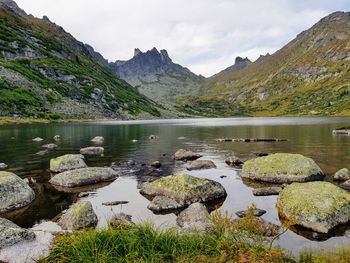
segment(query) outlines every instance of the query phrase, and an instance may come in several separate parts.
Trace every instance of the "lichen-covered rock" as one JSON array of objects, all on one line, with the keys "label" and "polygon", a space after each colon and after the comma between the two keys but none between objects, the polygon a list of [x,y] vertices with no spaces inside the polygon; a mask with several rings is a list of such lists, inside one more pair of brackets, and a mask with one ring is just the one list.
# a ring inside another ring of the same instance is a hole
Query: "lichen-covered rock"
[{"label": "lichen-covered rock", "polygon": [[34,239],[35,239],[35,234],[34,232],[20,227],[8,220],[3,218],[0,218],[0,249],[9,246],[25,241],[30,241]]},{"label": "lichen-covered rock", "polygon": [[56,158],[50,160],[50,170],[53,172],[62,172],[76,169],[88,167],[84,161],[84,156],[80,154],[65,154],[67,155],[60,156]]},{"label": "lichen-covered rock", "polygon": [[29,204],[33,201],[35,197],[35,193],[29,186],[26,182],[16,175],[12,173],[2,171],[0,174],[0,213],[4,213],[15,209],[23,207]]},{"label": "lichen-covered rock", "polygon": [[253,189],[253,195],[256,196],[261,196],[278,195],[282,191],[282,187],[262,187],[264,188],[259,188]]},{"label": "lichen-covered rock", "polygon": [[86,147],[81,149],[80,148],[80,152],[81,154],[92,155],[102,155],[104,152],[104,148],[102,147]]},{"label": "lichen-covered rock", "polygon": [[96,226],[98,219],[94,211],[91,203],[87,201],[79,201],[71,206],[61,217],[58,222],[58,224],[63,228],[61,229],[70,230],[77,230]]},{"label": "lichen-covered rock", "polygon": [[165,196],[175,200],[177,202],[182,206],[186,206],[196,202],[205,202],[227,196],[226,195],[226,192],[223,186],[218,182],[206,179],[194,177],[190,175],[186,174],[179,174],[175,176],[167,176],[160,179],[154,181],[146,185],[141,189],[140,193],[150,196]]},{"label": "lichen-covered rock", "polygon": [[57,174],[51,178],[49,182],[52,184],[65,187],[75,187],[93,184],[97,183],[113,181],[117,178],[119,173],[110,168],[90,167],[88,168],[83,168],[74,170],[66,171],[62,173]]},{"label": "lichen-covered rock", "polygon": [[350,180],[350,173],[348,169],[346,168],[342,168],[344,169],[341,169],[335,173],[333,179],[337,181],[345,181]]},{"label": "lichen-covered rock", "polygon": [[203,204],[199,203],[194,203],[180,213],[176,220],[177,224],[181,227],[183,232],[204,232],[210,230],[213,226],[213,225],[209,218],[209,214],[206,207]]},{"label": "lichen-covered rock", "polygon": [[95,143],[99,143],[97,144],[102,143],[104,142],[104,137],[100,136],[98,136],[94,137],[92,140],[91,138],[91,142]]},{"label": "lichen-covered rock", "polygon": [[277,206],[279,214],[281,217],[297,224],[321,233],[327,233],[333,228],[340,224],[344,224],[350,221],[350,193],[328,182],[310,182],[308,183],[294,183],[284,188],[280,194],[278,199]]},{"label": "lichen-covered rock", "polygon": [[240,167],[242,166],[244,162],[238,158],[234,156],[229,157],[226,161],[225,159],[225,162],[226,164],[232,167]]},{"label": "lichen-covered rock", "polygon": [[148,209],[158,212],[164,211],[168,211],[175,210],[181,207],[181,206],[179,203],[172,199],[165,196],[156,196],[156,198],[155,196],[149,205],[148,204]]},{"label": "lichen-covered rock", "polygon": [[339,186],[342,188],[350,191],[350,180],[348,180]]},{"label": "lichen-covered rock", "polygon": [[245,178],[260,181],[275,183],[281,183],[304,182],[310,181],[321,180],[325,177],[319,166],[311,159],[299,154],[295,154],[277,153],[278,154],[273,154],[263,157],[259,157],[245,162],[243,166],[242,174],[242,178]]},{"label": "lichen-covered rock", "polygon": [[193,161],[186,166],[186,169],[190,171],[192,170],[196,170],[209,169],[216,168],[216,166],[213,161],[209,160],[197,160]]},{"label": "lichen-covered rock", "polygon": [[176,151],[173,157],[174,160],[182,161],[195,160],[201,157],[202,157],[202,155],[195,153],[191,151],[189,151],[182,149],[178,149],[180,150]]}]

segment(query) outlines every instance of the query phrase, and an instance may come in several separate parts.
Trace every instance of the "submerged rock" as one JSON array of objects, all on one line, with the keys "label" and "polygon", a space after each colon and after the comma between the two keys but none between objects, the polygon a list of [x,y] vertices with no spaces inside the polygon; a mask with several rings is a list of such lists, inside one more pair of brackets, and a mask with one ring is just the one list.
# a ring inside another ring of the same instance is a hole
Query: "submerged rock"
[{"label": "submerged rock", "polygon": [[13,173],[1,171],[0,174],[0,213],[4,213],[9,211],[23,207],[31,203],[35,198],[35,194],[34,192],[25,181]]},{"label": "submerged rock", "polygon": [[223,186],[218,182],[206,179],[194,177],[190,175],[186,174],[179,174],[175,176],[167,176],[160,179],[154,181],[144,186],[140,191],[143,194],[150,196],[165,196],[175,200],[177,202],[182,206],[187,206],[193,203],[198,202],[205,202],[217,199],[223,197],[227,195],[225,190]]},{"label": "submerged rock", "polygon": [[228,165],[232,167],[241,167],[244,162],[238,158],[234,156],[229,157],[225,162]]},{"label": "submerged rock", "polygon": [[59,146],[56,146],[58,145],[51,143],[53,144],[46,144],[41,147],[48,149],[53,149]]},{"label": "submerged rock", "polygon": [[213,225],[209,218],[209,214],[206,207],[203,204],[199,203],[194,203],[180,213],[176,220],[177,224],[182,228],[182,231],[187,232],[204,232],[210,230],[213,226]]},{"label": "submerged rock", "polygon": [[278,195],[282,191],[282,187],[262,187],[264,188],[259,188],[253,189],[253,195],[256,196],[261,196]]},{"label": "submerged rock", "polygon": [[341,169],[335,173],[333,179],[337,181],[345,181],[350,180],[350,173],[348,169],[346,168],[342,168],[344,169]]},{"label": "submerged rock", "polygon": [[244,163],[241,177],[244,178],[260,181],[275,183],[281,183],[304,182],[310,181],[321,180],[325,177],[319,166],[310,158],[304,157],[303,155],[297,154],[277,153],[247,161]]},{"label": "submerged rock", "polygon": [[46,149],[41,151],[40,151],[36,153],[36,155],[43,156],[49,153],[50,152]]},{"label": "submerged rock", "polygon": [[103,143],[104,141],[104,137],[100,136],[98,136],[94,137],[92,140],[91,138],[91,142],[96,143]]},{"label": "submerged rock", "polygon": [[86,163],[84,161],[84,156],[80,154],[67,154],[50,160],[50,170],[53,172],[62,172],[87,167]]},{"label": "submerged rock", "polygon": [[[256,217],[259,217],[265,214],[266,212],[267,211],[262,209],[256,208],[254,208],[253,212],[252,210],[252,215]],[[242,218],[248,215],[249,211],[250,213],[249,209],[247,210],[238,211],[235,213],[238,217]]]},{"label": "submerged rock", "polygon": [[149,140],[154,140],[158,139],[158,136],[156,135],[150,135],[149,138]]},{"label": "submerged rock", "polygon": [[41,137],[37,137],[31,140],[35,142],[40,142],[44,140],[45,139],[39,138]]},{"label": "submerged rock", "polygon": [[75,187],[104,182],[107,182],[115,180],[118,177],[119,173],[110,168],[91,167],[87,168],[83,168],[74,170],[72,170],[57,174],[48,181],[52,184],[65,187]]},{"label": "submerged rock", "polygon": [[80,148],[80,152],[81,154],[92,155],[102,155],[104,152],[104,148],[102,147],[86,147],[81,149]]},{"label": "submerged rock", "polygon": [[130,202],[126,201],[111,201],[109,202],[103,202],[102,205],[107,206],[115,206],[123,204],[127,204]]},{"label": "submerged rock", "polygon": [[5,169],[9,166],[4,163],[0,163],[0,169]]},{"label": "submerged rock", "polygon": [[202,157],[202,155],[195,153],[191,151],[189,151],[182,149],[178,149],[180,150],[176,151],[173,157],[174,160],[183,161],[191,160],[195,160],[201,157]]},{"label": "submerged rock", "polygon": [[280,216],[296,224],[313,230],[322,233],[328,233],[333,228],[340,224],[344,224],[350,221],[350,193],[328,182],[310,182],[308,183],[294,183],[284,188],[279,196],[277,204],[278,211]]},{"label": "submerged rock", "polygon": [[3,218],[0,218],[0,249],[25,241],[30,241],[35,239],[35,234],[34,232],[20,227],[8,220]]},{"label": "submerged rock", "polygon": [[53,138],[54,141],[59,141],[61,139],[60,135],[55,135]]},{"label": "submerged rock", "polygon": [[85,201],[80,201],[75,204],[72,205],[61,217],[58,222],[58,224],[63,228],[61,229],[70,230],[77,230],[85,228],[94,227],[97,225],[98,219],[93,209],[91,202]]},{"label": "submerged rock", "polygon": [[207,169],[216,168],[216,166],[213,161],[209,160],[196,160],[194,161],[193,161],[189,164],[186,167],[186,169],[190,171],[193,170],[198,170]]},{"label": "submerged rock", "polygon": [[148,209],[158,212],[163,211],[175,210],[181,207],[181,206],[179,203],[172,199],[165,196],[156,196],[156,198],[155,196],[149,205],[148,204]]}]

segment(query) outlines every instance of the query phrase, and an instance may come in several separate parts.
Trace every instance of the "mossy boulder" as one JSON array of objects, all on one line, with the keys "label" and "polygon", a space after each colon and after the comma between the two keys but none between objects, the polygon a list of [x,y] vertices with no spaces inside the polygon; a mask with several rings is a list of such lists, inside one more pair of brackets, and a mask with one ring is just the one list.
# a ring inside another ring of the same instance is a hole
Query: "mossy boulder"
[{"label": "mossy boulder", "polygon": [[213,161],[209,160],[197,160],[193,161],[186,166],[186,169],[190,171],[193,170],[198,170],[209,169],[216,168],[216,166]]},{"label": "mossy boulder", "polygon": [[322,233],[328,233],[333,228],[340,224],[344,224],[350,221],[350,194],[349,192],[334,185],[328,182],[310,182],[306,183],[294,183],[284,188],[280,194],[277,203],[278,212],[281,217],[286,219],[293,223],[313,230]]},{"label": "mossy boulder", "polygon": [[350,180],[350,173],[348,169],[346,168],[342,168],[344,169],[341,169],[334,174],[333,179],[337,181],[345,181]]},{"label": "mossy boulder", "polygon": [[8,220],[3,218],[0,218],[0,249],[9,246],[25,241],[30,241],[34,239],[36,237],[34,232],[20,227]]},{"label": "mossy boulder", "polygon": [[51,178],[49,182],[52,184],[65,187],[75,187],[93,184],[98,183],[113,181],[118,177],[119,173],[110,168],[91,167],[87,168],[83,168],[69,171],[57,174]]},{"label": "mossy boulder", "polygon": [[321,180],[324,178],[324,174],[320,168],[313,160],[302,155],[298,154],[277,153],[262,157],[259,157],[245,162],[243,166],[242,174],[242,178],[245,178],[259,181],[275,183],[281,183],[304,182],[310,181]]},{"label": "mossy boulder", "polygon": [[190,233],[193,232],[204,232],[208,231],[213,227],[213,223],[210,221],[209,216],[210,216],[208,212],[206,207],[203,204],[199,203],[194,203],[180,213],[176,220],[177,224],[181,227],[182,232]]},{"label": "mossy boulder", "polygon": [[9,211],[23,207],[29,204],[34,200],[35,196],[34,192],[25,181],[13,173],[2,171],[0,174],[0,213],[4,213]]},{"label": "mossy boulder", "polygon": [[350,180],[345,181],[343,184],[340,185],[342,188],[350,191]]},{"label": "mossy boulder", "polygon": [[178,149],[180,150],[176,151],[173,157],[174,160],[181,161],[188,161],[195,160],[203,156],[197,153],[194,153],[194,152],[182,149]]},{"label": "mossy boulder", "polygon": [[165,196],[174,200],[182,206],[187,206],[193,203],[198,202],[205,202],[217,199],[223,197],[227,195],[225,190],[223,186],[219,183],[208,179],[198,178],[184,173],[173,176],[167,176],[160,179],[154,181],[146,185],[142,188],[140,192],[145,195],[152,196]]},{"label": "mossy boulder", "polygon": [[92,155],[102,155],[104,152],[104,148],[102,147],[86,147],[81,149],[80,148],[80,152],[81,154]]},{"label": "mossy boulder", "polygon": [[93,209],[91,202],[85,201],[79,201],[71,206],[61,217],[58,222],[58,224],[63,228],[61,229],[70,230],[77,230],[85,228],[95,227],[97,225],[98,219]]},{"label": "mossy boulder", "polygon": [[80,154],[65,154],[67,155],[60,156],[56,158],[50,160],[50,170],[53,172],[62,172],[87,167],[86,163],[84,161],[84,156]]}]

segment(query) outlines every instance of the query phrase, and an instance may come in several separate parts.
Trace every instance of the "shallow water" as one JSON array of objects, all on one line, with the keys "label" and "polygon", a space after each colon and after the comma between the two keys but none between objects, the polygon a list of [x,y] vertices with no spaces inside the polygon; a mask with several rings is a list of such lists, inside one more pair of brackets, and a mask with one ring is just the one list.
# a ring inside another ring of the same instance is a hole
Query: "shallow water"
[{"label": "shallow water", "polygon": [[[350,118],[243,118],[170,120],[86,123],[72,124],[42,124],[7,126],[0,126],[0,161],[9,164],[7,171],[11,171],[24,178],[32,178],[37,182],[31,184],[37,195],[35,201],[28,207],[3,215],[23,227],[30,227],[44,220],[52,220],[77,199],[77,193],[59,191],[46,182],[51,178],[48,171],[50,158],[69,153],[78,153],[80,148],[92,145],[90,139],[96,136],[104,136],[105,156],[87,157],[87,165],[92,166],[110,166],[112,162],[120,162],[132,159],[147,163],[156,160],[161,161],[167,173],[174,174],[185,171],[185,164],[171,160],[171,156],[178,148],[186,148],[202,154],[204,159],[214,160],[218,169],[187,172],[195,176],[210,178],[223,184],[229,194],[219,209],[233,213],[246,208],[254,202],[258,207],[269,211],[262,217],[280,225],[275,205],[277,197],[253,197],[252,192],[254,185],[241,181],[239,170],[228,167],[225,163],[226,157],[233,154],[243,159],[256,157],[253,152],[280,152],[301,153],[314,159],[326,174],[332,174],[342,167],[350,168],[350,136],[332,136],[332,129],[350,125]],[[147,209],[149,201],[138,192],[141,182],[132,176],[122,176],[112,183],[87,188],[96,194],[83,199],[91,201],[100,220],[98,225],[102,227],[113,214],[121,212],[131,214],[135,222],[150,220],[163,227],[175,224],[175,214],[156,215]],[[341,236],[350,225],[339,229],[330,236],[318,236],[313,232],[302,230],[288,231],[275,243],[293,252],[311,248],[328,247],[341,244],[350,244],[350,239]],[[254,142],[248,143],[216,142],[215,138],[274,138],[289,139],[285,142]],[[57,134],[63,139],[57,143],[58,147],[42,157],[35,154],[43,149],[41,145],[53,142],[52,137]],[[126,200],[128,204],[112,207],[101,206],[103,201]],[[36,143],[31,140],[37,136],[45,139],[42,143]],[[160,137],[152,142],[148,138],[151,133]],[[223,174],[227,178],[220,178]]]}]

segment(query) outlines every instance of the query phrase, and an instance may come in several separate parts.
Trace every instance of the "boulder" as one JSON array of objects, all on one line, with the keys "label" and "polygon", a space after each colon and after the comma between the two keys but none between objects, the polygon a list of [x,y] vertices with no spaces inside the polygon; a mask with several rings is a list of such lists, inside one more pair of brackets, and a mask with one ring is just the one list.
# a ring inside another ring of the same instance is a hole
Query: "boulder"
[{"label": "boulder", "polygon": [[6,219],[2,218],[0,218],[0,250],[5,247],[11,246],[18,243],[25,241],[29,241],[34,240],[36,236],[34,232],[30,230],[24,229],[18,226],[12,222]]},{"label": "boulder", "polygon": [[209,218],[209,214],[206,207],[203,204],[199,203],[194,203],[180,213],[176,220],[177,224],[182,228],[182,231],[187,232],[205,232],[211,229],[213,225]]},{"label": "boulder", "polygon": [[[262,209],[256,208],[254,208],[253,212],[253,216],[258,217],[259,217],[265,214],[266,212],[267,211]],[[242,218],[246,216],[251,211],[247,210],[241,210],[243,211],[238,211],[235,213],[238,217]]]},{"label": "boulder", "polygon": [[261,196],[278,195],[282,191],[282,187],[262,187],[264,188],[259,188],[253,189],[253,195],[256,196]]},{"label": "boulder", "polygon": [[0,213],[4,213],[9,211],[23,207],[29,204],[33,201],[35,197],[35,193],[29,186],[26,182],[16,175],[12,173],[2,171],[0,174]]},{"label": "boulder", "polygon": [[73,170],[68,171],[57,174],[51,178],[49,182],[52,184],[65,187],[75,187],[93,184],[98,183],[113,181],[117,178],[119,173],[110,168],[91,167],[87,168],[84,168]]},{"label": "boulder", "polygon": [[79,201],[71,206],[61,217],[58,222],[59,225],[65,230],[77,230],[85,228],[94,227],[97,225],[98,219],[93,209],[91,202],[85,201]]},{"label": "boulder", "polygon": [[333,179],[337,181],[345,181],[350,180],[350,173],[348,169],[346,168],[342,168],[344,169],[341,169],[335,173]]},{"label": "boulder", "polygon": [[339,186],[342,188],[350,191],[350,180],[348,180]]},{"label": "boulder", "polygon": [[150,135],[149,138],[149,140],[154,140],[158,139],[158,136],[156,135]]},{"label": "boulder", "polygon": [[183,161],[191,160],[195,160],[201,157],[202,157],[202,155],[195,153],[191,151],[183,150],[185,149],[181,149],[177,151],[176,151],[173,157],[174,160]]},{"label": "boulder", "polygon": [[241,167],[244,162],[238,158],[234,156],[229,157],[225,162],[228,165],[232,167]]},{"label": "boulder", "polygon": [[84,161],[84,156],[80,154],[67,154],[50,160],[50,170],[53,172],[62,172],[87,167],[86,163]]},{"label": "boulder", "polygon": [[41,147],[48,149],[53,149],[59,146],[56,146],[58,145],[51,143],[53,144],[46,144]]},{"label": "boulder", "polygon": [[310,181],[321,180],[324,178],[324,175],[320,168],[313,160],[302,155],[298,154],[276,153],[278,154],[273,154],[263,157],[259,157],[245,162],[243,166],[242,174],[242,178],[245,178],[260,181],[274,183],[281,183],[304,182]]},{"label": "boulder", "polygon": [[198,202],[205,202],[217,199],[223,197],[227,195],[225,190],[223,186],[218,182],[206,179],[194,177],[190,175],[182,173],[175,176],[167,176],[160,179],[154,181],[144,186],[140,191],[142,194],[150,196],[165,196],[170,198],[176,201],[182,206],[187,206],[193,203]]},{"label": "boulder", "polygon": [[278,211],[280,216],[296,224],[313,230],[322,233],[328,233],[330,230],[338,225],[348,223],[350,220],[350,193],[328,182],[311,182],[307,183],[294,183],[284,188],[281,192],[278,199],[277,204]]},{"label": "boulder", "polygon": [[102,155],[104,152],[104,148],[102,147],[86,147],[81,149],[80,148],[80,152],[81,154],[92,155]]},{"label": "boulder", "polygon": [[9,166],[4,163],[0,163],[0,169],[5,169]]},{"label": "boulder", "polygon": [[61,139],[60,135],[55,135],[53,138],[54,141],[59,141]]},{"label": "boulder", "polygon": [[127,214],[121,213],[114,215],[110,221],[109,222],[110,226],[114,227],[115,228],[119,228],[126,227],[130,226],[134,224],[132,221],[132,216]]},{"label": "boulder", "polygon": [[99,143],[97,144],[102,143],[104,142],[104,137],[100,136],[98,136],[94,137],[92,140],[91,138],[91,142],[95,143]]},{"label": "boulder", "polygon": [[190,171],[193,170],[198,170],[207,169],[216,168],[216,166],[213,161],[209,160],[196,160],[194,161],[193,161],[189,164],[186,167],[186,169]]},{"label": "boulder", "polygon": [[155,196],[149,205],[148,204],[148,209],[158,212],[164,211],[175,210],[181,207],[181,205],[174,200],[165,196],[156,196],[156,198]]}]

